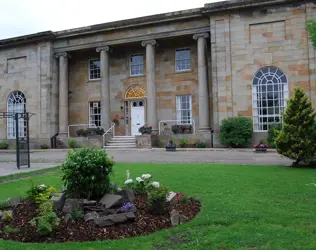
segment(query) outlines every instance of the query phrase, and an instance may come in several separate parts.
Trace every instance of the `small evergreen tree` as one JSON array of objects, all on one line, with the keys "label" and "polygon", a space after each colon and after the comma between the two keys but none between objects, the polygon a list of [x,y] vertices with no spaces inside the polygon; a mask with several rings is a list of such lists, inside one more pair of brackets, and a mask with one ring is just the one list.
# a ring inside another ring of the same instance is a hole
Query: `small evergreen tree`
[{"label": "small evergreen tree", "polygon": [[303,90],[299,88],[294,90],[294,95],[287,102],[287,107],[283,115],[283,119],[284,123],[280,132],[275,132],[277,133],[276,142],[276,148],[277,152],[291,159],[295,160],[295,165],[298,165],[300,163],[310,163],[315,160],[316,148],[315,132],[313,128],[315,120],[315,114],[310,101],[308,99]]},{"label": "small evergreen tree", "polygon": [[316,20],[312,19],[308,19],[307,21],[307,25],[306,26],[308,27],[306,27],[309,33],[309,35],[314,47],[316,47]]}]

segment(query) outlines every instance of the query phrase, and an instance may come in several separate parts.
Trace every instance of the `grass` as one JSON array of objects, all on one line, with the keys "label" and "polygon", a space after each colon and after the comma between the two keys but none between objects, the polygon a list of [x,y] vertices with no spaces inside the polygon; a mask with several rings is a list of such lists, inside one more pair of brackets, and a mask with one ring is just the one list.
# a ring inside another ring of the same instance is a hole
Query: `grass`
[{"label": "grass", "polygon": [[[282,167],[194,164],[122,164],[116,165],[114,180],[120,184],[124,182],[126,168],[131,171],[132,179],[144,173],[152,173],[155,179],[168,186],[175,191],[187,193],[200,199],[202,203],[202,212],[192,221],[179,227],[155,233],[151,235],[114,241],[89,242],[84,243],[42,244],[26,244],[4,241],[0,241],[0,249],[26,250],[41,249],[58,249],[63,250],[74,249],[78,250],[115,249],[188,249],[192,250],[199,249],[203,250],[216,249],[316,249],[316,187],[310,184],[316,182],[316,170],[310,169],[297,169]],[[0,201],[11,196],[24,195],[31,184],[30,179],[0,184]],[[32,177],[32,181],[37,184],[43,183],[61,188],[61,171],[56,171],[45,175]]]}]

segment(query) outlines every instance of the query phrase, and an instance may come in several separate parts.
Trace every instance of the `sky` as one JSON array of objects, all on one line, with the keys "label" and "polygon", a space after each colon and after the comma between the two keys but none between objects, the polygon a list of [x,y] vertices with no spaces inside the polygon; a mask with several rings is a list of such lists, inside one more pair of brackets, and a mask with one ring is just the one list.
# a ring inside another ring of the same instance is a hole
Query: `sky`
[{"label": "sky", "polygon": [[74,28],[108,22],[168,12],[203,7],[205,3],[217,2],[220,0],[0,0],[0,39],[2,39],[30,34],[49,30],[56,31]]}]

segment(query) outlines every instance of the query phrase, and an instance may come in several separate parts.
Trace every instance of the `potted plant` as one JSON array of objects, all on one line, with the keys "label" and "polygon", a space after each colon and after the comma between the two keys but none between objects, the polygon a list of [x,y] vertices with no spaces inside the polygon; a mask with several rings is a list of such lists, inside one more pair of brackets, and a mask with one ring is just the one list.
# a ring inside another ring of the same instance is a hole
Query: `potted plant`
[{"label": "potted plant", "polygon": [[266,140],[264,139],[260,139],[258,144],[255,144],[255,146],[254,144],[255,152],[267,152],[268,145],[266,144]]},{"label": "potted plant", "polygon": [[120,123],[118,117],[119,116],[117,116],[113,118],[112,121],[115,125],[117,127],[118,127]]},{"label": "potted plant", "polygon": [[145,125],[139,128],[139,132],[143,134],[151,134],[152,132],[152,126],[147,126]]},{"label": "potted plant", "polygon": [[172,139],[170,139],[168,144],[165,145],[166,151],[176,151],[176,145]]},{"label": "potted plant", "polygon": [[188,143],[189,142],[185,139],[179,139],[179,146],[182,148],[186,148]]},{"label": "potted plant", "polygon": [[164,186],[162,187],[159,186],[151,190],[148,195],[148,205],[151,212],[151,213],[156,215],[160,214],[164,214],[166,211],[166,197],[169,192],[168,188]]}]

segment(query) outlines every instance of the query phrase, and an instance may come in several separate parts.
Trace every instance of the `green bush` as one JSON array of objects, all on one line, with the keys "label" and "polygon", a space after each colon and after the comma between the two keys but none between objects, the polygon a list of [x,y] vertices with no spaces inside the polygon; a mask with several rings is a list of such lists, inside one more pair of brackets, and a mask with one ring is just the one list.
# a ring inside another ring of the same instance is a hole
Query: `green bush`
[{"label": "green bush", "polygon": [[76,148],[76,141],[74,140],[70,140],[72,139],[68,140],[68,144],[70,148]]},{"label": "green bush", "polygon": [[252,137],[253,129],[253,124],[251,119],[247,117],[246,117],[238,116],[240,117],[236,117],[225,119],[223,120],[220,128],[220,132],[219,136],[221,144],[227,145],[231,147],[245,147],[250,141]]},{"label": "green bush", "polygon": [[46,144],[41,144],[40,147],[42,149],[49,149],[49,146]]},{"label": "green bush", "polygon": [[185,139],[179,139],[179,146],[182,148],[186,148],[188,143],[189,142]]},{"label": "green bush", "polygon": [[307,96],[301,88],[294,89],[294,94],[287,102],[287,107],[283,115],[283,119],[284,123],[280,132],[277,132],[276,143],[276,149],[278,153],[291,159],[296,161],[294,163],[295,165],[304,164],[310,164],[315,163],[316,141],[316,131],[314,130],[315,122],[315,117],[316,115],[313,109],[310,101]]},{"label": "green bush", "polygon": [[164,186],[161,187],[157,188],[156,188],[149,192],[147,200],[150,211],[151,211],[155,214],[160,214],[165,212],[166,204],[166,197],[169,192],[169,191],[168,187]]},{"label": "green bush", "polygon": [[0,150],[8,149],[9,145],[8,142],[3,141],[1,142],[0,143]]},{"label": "green bush", "polygon": [[35,187],[32,183],[32,187],[27,191],[27,198],[31,200],[37,204],[42,204],[46,201],[50,199],[56,191],[56,190],[53,186],[49,187],[43,184],[36,186]]},{"label": "green bush", "polygon": [[198,148],[207,148],[207,144],[203,141],[201,141],[197,143],[196,146]]},{"label": "green bush", "polygon": [[0,210],[6,209],[6,208],[10,207],[10,202],[7,200],[3,200],[5,201],[0,201]]},{"label": "green bush", "polygon": [[267,141],[268,141],[268,145],[270,148],[274,148],[276,147],[275,142],[276,136],[276,132],[274,131],[280,131],[282,128],[282,124],[272,124],[270,125],[269,125]]},{"label": "green bush", "polygon": [[69,196],[75,198],[92,198],[97,199],[102,197],[106,193],[110,191],[111,184],[110,183],[110,174],[112,173],[114,162],[111,158],[109,158],[104,150],[96,148],[84,148],[80,149],[74,149],[73,151],[69,152],[67,157],[61,168],[63,172],[62,179],[66,188],[66,191]]},{"label": "green bush", "polygon": [[71,211],[70,215],[72,220],[75,221],[82,221],[84,218],[84,213],[82,209],[80,208],[76,209],[75,209]]}]

